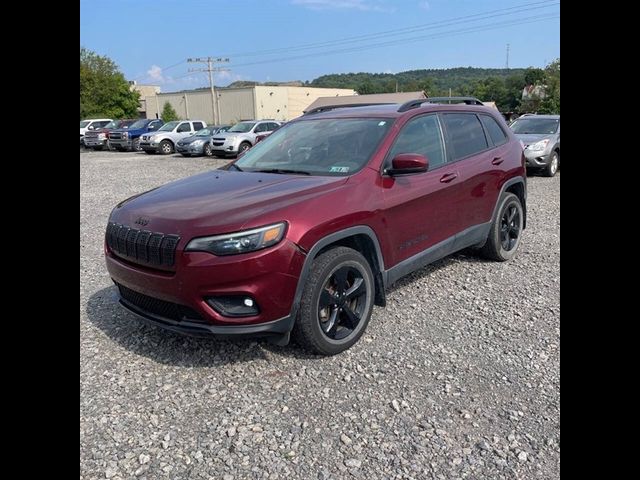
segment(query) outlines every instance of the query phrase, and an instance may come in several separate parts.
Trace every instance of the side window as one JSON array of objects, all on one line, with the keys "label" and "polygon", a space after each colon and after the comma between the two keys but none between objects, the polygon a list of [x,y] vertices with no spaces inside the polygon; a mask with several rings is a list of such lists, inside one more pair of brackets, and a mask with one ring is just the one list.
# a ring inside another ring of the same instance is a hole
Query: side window
[{"label": "side window", "polygon": [[259,123],[255,128],[254,133],[260,133],[266,131],[267,131],[267,124],[265,123]]},{"label": "side window", "polygon": [[102,128],[110,122],[108,121],[100,121],[98,122],[94,122],[93,124],[94,128],[99,129],[97,128]]},{"label": "side window", "polygon": [[475,114],[467,113],[448,113],[442,115],[443,120],[447,133],[449,144],[452,150],[452,159],[457,160],[481,151],[487,149],[488,145],[481,123]]},{"label": "side window", "polygon": [[410,120],[402,129],[390,151],[388,158],[389,164],[396,155],[403,153],[414,153],[421,154],[427,157],[429,161],[429,171],[445,163],[445,157],[440,126],[436,115],[427,115]]},{"label": "side window", "polygon": [[151,130],[156,130],[163,124],[158,120],[157,120],[150,122],[150,123],[148,127]]},{"label": "side window", "polygon": [[272,123],[268,123],[267,126],[268,130],[266,131],[272,131],[276,130],[279,126],[278,124],[271,122]]},{"label": "side window", "polygon": [[190,124],[187,122],[180,124],[177,129],[177,133],[179,133],[190,132],[191,130]]},{"label": "side window", "polygon": [[494,146],[498,146],[503,144],[507,142],[508,137],[500,126],[493,117],[486,115],[481,115],[482,121],[492,141]]},{"label": "side window", "polygon": [[202,122],[193,122],[194,131],[202,130],[201,129],[205,127],[204,126]]}]

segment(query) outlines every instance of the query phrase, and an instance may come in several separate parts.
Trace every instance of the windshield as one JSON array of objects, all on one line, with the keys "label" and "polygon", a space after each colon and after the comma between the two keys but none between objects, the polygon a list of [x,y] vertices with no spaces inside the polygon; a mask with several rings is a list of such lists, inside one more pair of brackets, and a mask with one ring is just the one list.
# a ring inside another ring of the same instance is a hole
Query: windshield
[{"label": "windshield", "polygon": [[195,136],[202,137],[210,136],[214,134],[213,133],[212,130],[208,128],[204,128],[195,133]]},{"label": "windshield", "polygon": [[118,127],[122,122],[118,120],[112,120],[112,121],[106,124],[103,128],[108,129],[113,129],[118,128]]},{"label": "windshield", "polygon": [[130,129],[138,129],[145,128],[145,127],[149,121],[145,119],[140,119],[142,120],[138,120],[129,126]]},{"label": "windshield", "polygon": [[255,124],[255,122],[242,122],[238,123],[228,130],[228,132],[235,132],[244,133],[248,132],[252,129]]},{"label": "windshield", "polygon": [[552,134],[556,133],[559,125],[559,119],[539,118],[521,118],[523,119],[518,119],[510,126],[514,133],[519,134]]},{"label": "windshield", "polygon": [[85,128],[90,122],[91,121],[80,121],[80,128]]},{"label": "windshield", "polygon": [[163,125],[158,131],[171,131],[181,122],[179,121],[172,121]]},{"label": "windshield", "polygon": [[364,167],[392,124],[394,120],[381,118],[347,119],[323,119],[298,121],[281,128],[257,144],[234,164],[244,171],[273,171],[273,173],[298,173],[328,176],[345,176],[355,173]]}]

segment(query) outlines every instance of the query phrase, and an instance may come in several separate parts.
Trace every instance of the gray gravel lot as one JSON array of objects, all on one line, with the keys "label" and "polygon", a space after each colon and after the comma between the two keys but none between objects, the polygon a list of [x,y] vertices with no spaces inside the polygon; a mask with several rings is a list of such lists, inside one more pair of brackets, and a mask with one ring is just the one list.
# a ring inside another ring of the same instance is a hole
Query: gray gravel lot
[{"label": "gray gravel lot", "polygon": [[122,199],[161,184],[225,164],[224,160],[128,153],[81,151],[80,334],[80,470],[82,479],[124,478],[169,479],[496,479],[559,479],[560,452],[559,371],[559,286],[560,174],[553,178],[529,177],[528,226],[516,258],[509,263],[491,263],[460,253],[421,270],[400,281],[390,290],[386,309],[376,307],[364,338],[348,352],[329,358],[313,356],[292,345],[282,348],[259,341],[227,341],[188,338],[143,325],[116,304],[114,288],[104,265],[102,247],[104,230],[110,209]]}]

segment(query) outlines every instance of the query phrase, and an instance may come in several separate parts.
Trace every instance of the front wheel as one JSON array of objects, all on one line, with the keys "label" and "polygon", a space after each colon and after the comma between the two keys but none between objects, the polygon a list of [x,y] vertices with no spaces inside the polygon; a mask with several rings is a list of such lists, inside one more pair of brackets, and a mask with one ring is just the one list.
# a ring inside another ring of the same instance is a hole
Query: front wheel
[{"label": "front wheel", "polygon": [[498,213],[491,226],[488,238],[484,246],[482,247],[481,252],[486,258],[497,261],[506,261],[511,259],[515,254],[520,243],[524,217],[522,205],[518,197],[514,193],[507,192],[501,196]]},{"label": "front wheel", "polygon": [[139,138],[132,140],[132,148],[131,146],[132,151],[140,151],[142,150],[140,146],[140,140]]},{"label": "front wheel", "polygon": [[553,177],[556,173],[559,167],[559,155],[557,151],[553,151],[551,155],[550,161],[544,170],[544,176],[549,177]]},{"label": "front wheel", "polygon": [[208,157],[213,156],[213,151],[211,145],[207,143],[207,144],[204,145],[203,150],[203,154]]},{"label": "front wheel", "polygon": [[173,153],[173,146],[171,142],[167,140],[163,140],[160,144],[160,149],[161,153],[166,155],[169,154]]},{"label": "front wheel", "polygon": [[239,155],[245,152],[249,149],[251,148],[251,144],[247,142],[242,142],[239,147],[238,151],[238,155]]},{"label": "front wheel", "polygon": [[364,332],[372,314],[374,295],[374,282],[371,268],[367,260],[357,251],[344,247],[337,247],[318,256],[313,262],[302,295],[299,314],[293,330],[293,336],[299,344],[317,353],[325,355],[334,355],[346,350],[356,343]]}]

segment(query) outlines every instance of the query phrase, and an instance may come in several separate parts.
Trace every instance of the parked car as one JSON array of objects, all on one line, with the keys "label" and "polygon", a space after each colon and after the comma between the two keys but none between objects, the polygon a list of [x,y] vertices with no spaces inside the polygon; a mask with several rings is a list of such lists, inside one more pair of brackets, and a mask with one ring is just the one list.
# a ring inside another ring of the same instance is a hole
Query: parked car
[{"label": "parked car", "polygon": [[93,148],[95,150],[101,150],[105,147],[110,148],[109,137],[110,132],[116,129],[126,129],[137,120],[134,119],[127,119],[123,120],[113,120],[101,128],[87,131],[84,138],[85,146],[89,148]]},{"label": "parked car", "polygon": [[98,129],[103,127],[113,120],[111,119],[86,119],[80,121],[80,145],[85,147],[84,138],[87,131]]},{"label": "parked car", "polygon": [[220,135],[216,135],[212,140],[212,146],[213,154],[217,156],[228,156],[226,155],[236,156],[252,147],[256,142],[256,137],[261,134],[270,133],[280,126],[280,123],[273,120],[263,120],[261,121],[242,121],[236,124],[224,133]]},{"label": "parked car", "polygon": [[155,153],[170,154],[174,152],[176,143],[182,139],[190,136],[207,126],[206,122],[197,120],[186,120],[182,121],[174,121],[168,122],[161,126],[156,133],[145,134],[141,136],[140,148],[149,154]]},{"label": "parked car", "polygon": [[176,151],[184,156],[188,157],[192,155],[199,155],[212,156],[213,154],[211,142],[213,136],[219,133],[223,133],[231,127],[230,125],[226,125],[222,126],[210,126],[198,131],[192,136],[184,138],[178,141],[176,145]]},{"label": "parked car", "polygon": [[541,170],[545,176],[553,178],[560,166],[560,115],[537,115],[525,114],[513,122],[510,127],[523,144],[527,168],[537,170]]},{"label": "parked car", "polygon": [[165,123],[160,119],[140,119],[125,129],[117,129],[110,132],[109,137],[109,142],[112,147],[119,151],[140,151],[140,138],[142,134],[156,131]]},{"label": "parked car", "polygon": [[256,135],[256,137],[254,145],[265,139],[279,128],[281,128],[285,123],[286,122],[281,122],[279,126],[277,127],[272,131],[260,133],[261,134]]},{"label": "parked car", "polygon": [[291,332],[303,346],[330,356],[349,348],[360,338],[368,324],[374,305],[385,306],[385,289],[405,275],[458,250],[474,247],[491,260],[506,261],[515,256],[526,222],[526,171],[522,146],[498,112],[466,97],[463,105],[436,103],[454,100],[433,98],[392,105],[324,108],[322,112],[314,110],[294,120],[221,169],[182,179],[129,198],[115,206],[109,218],[104,242],[107,268],[118,289],[122,306],[148,322],[171,330],[196,335],[266,335],[279,345],[287,344]]}]

